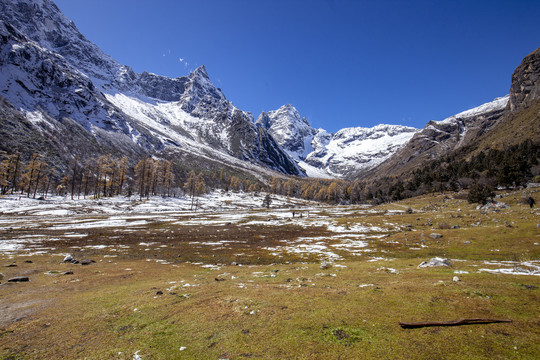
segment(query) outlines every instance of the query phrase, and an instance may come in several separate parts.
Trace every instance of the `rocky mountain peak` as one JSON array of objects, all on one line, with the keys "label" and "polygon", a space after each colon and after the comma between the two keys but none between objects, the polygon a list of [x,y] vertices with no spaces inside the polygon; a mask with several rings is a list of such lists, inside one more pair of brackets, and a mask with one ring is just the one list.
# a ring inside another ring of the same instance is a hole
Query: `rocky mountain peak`
[{"label": "rocky mountain peak", "polygon": [[62,56],[73,66],[90,77],[102,80],[110,79],[119,71],[121,65],[103,52],[100,48],[85,38],[79,31],[73,22],[66,17],[51,0],[0,0],[0,19],[11,24],[31,40],[53,52]]},{"label": "rocky mountain peak", "polygon": [[267,112],[262,112],[257,119],[256,124],[261,127],[265,128],[285,151],[292,157],[297,160],[302,160],[312,151],[311,142],[316,131],[309,123],[306,118],[302,117],[294,106],[288,104],[280,107],[279,109]]},{"label": "rocky mountain peak", "polygon": [[510,96],[509,107],[510,111],[518,110],[529,105],[534,101],[540,98],[540,47],[524,58],[519,66],[515,70],[512,76],[512,81],[510,91]]},{"label": "rocky mountain peak", "polygon": [[201,78],[201,77],[205,79],[210,80],[208,73],[206,69],[205,65],[201,65],[195,69],[189,76],[190,79]]}]

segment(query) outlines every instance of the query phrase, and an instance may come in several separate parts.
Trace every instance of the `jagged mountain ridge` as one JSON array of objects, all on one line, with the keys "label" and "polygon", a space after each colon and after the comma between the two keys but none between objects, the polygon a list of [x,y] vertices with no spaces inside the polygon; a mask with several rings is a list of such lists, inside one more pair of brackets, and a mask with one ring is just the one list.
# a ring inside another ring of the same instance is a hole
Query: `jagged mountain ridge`
[{"label": "jagged mountain ridge", "polygon": [[396,125],[380,125],[370,128],[358,127],[342,129],[335,133],[329,133],[323,129],[314,129],[305,118],[301,117],[297,110],[291,104],[283,106],[276,110],[260,113],[256,123],[260,126],[266,128],[284,150],[299,163],[309,176],[315,177],[336,178],[354,177],[358,173],[371,169],[389,157],[405,144],[418,130],[411,127]]},{"label": "jagged mountain ridge", "polygon": [[[210,80],[203,65],[189,75],[173,79],[148,73],[137,74],[131,68],[119,64],[80,34],[74,24],[65,17],[52,1],[0,0],[0,46],[0,94],[23,112],[33,125],[44,128],[54,128],[66,118],[74,120],[100,142],[103,138],[113,145],[116,139],[123,146],[131,140],[134,153],[142,147],[144,153],[150,154],[170,148],[214,159],[221,159],[233,165],[239,164],[234,158],[244,161],[240,166],[251,168],[251,163],[287,174],[305,175],[264,129],[255,126],[252,115],[236,108]],[[145,110],[139,114],[134,109]]]}]

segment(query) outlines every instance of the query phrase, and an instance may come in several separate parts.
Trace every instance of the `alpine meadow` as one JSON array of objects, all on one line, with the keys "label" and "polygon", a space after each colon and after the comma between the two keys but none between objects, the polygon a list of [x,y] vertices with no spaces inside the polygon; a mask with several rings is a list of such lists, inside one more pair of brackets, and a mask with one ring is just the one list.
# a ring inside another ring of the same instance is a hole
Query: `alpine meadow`
[{"label": "alpine meadow", "polygon": [[[423,129],[407,123],[332,128],[342,120],[326,119],[326,129],[311,124],[314,109],[293,106],[294,99],[257,115],[237,107],[225,95],[228,86],[223,71],[214,79],[211,68],[180,57],[175,64],[190,73],[175,78],[123,65],[86,37],[52,0],[0,0],[0,359],[477,359],[540,359],[540,47],[510,67],[506,93],[441,120],[425,120]],[[196,39],[209,32],[216,38],[241,24],[232,20],[222,29],[211,21],[220,5],[247,12],[246,24],[271,5],[264,1],[253,3],[200,1],[208,6],[208,14],[189,12],[194,3],[185,0],[144,5],[153,8],[176,6],[187,9],[177,17],[178,27],[196,17],[201,28],[181,36]],[[269,34],[304,35],[303,23],[323,5],[330,19],[336,12],[374,3],[294,1],[289,6],[311,7],[293,30],[278,27],[288,15],[269,22],[266,14],[253,32],[271,43]],[[327,85],[328,77],[337,85],[351,80],[332,73],[312,73],[326,93],[340,92],[340,87]],[[109,6],[125,6],[119,27],[131,27],[141,4],[120,1]],[[217,58],[205,52],[219,45],[195,39],[211,60],[227,62],[230,56],[239,56],[234,43]],[[277,98],[299,88],[292,75]],[[287,63],[299,76],[318,60],[305,56],[306,70]],[[400,106],[388,94],[381,94],[386,104],[377,111]],[[139,25],[167,35],[158,21]],[[279,66],[279,51],[269,48],[267,54]],[[360,95],[354,111],[362,120],[363,102]],[[88,5],[88,17],[99,28],[101,19],[93,19],[93,5]],[[343,110],[329,101],[322,104],[338,114]],[[316,29],[311,40],[328,45]],[[248,74],[264,83],[264,70]],[[434,93],[451,84],[429,84]],[[271,3],[286,14],[285,2]],[[246,28],[237,41],[250,38]],[[110,15],[103,9],[103,28]],[[72,12],[78,2],[64,6]],[[246,96],[257,89],[244,88]],[[161,60],[175,52],[167,50]]]}]

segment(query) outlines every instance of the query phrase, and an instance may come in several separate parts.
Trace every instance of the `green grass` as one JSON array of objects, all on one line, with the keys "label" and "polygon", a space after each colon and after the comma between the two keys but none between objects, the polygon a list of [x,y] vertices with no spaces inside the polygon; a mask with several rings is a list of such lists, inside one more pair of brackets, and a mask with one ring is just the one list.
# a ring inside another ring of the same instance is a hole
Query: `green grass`
[{"label": "green grass", "polygon": [[[174,251],[167,249],[155,254],[172,262],[167,265],[145,260],[154,255],[137,247],[112,259],[103,257],[103,250],[90,250],[85,254],[98,261],[88,266],[60,264],[58,255],[34,255],[31,264],[25,263],[26,257],[0,257],[2,263],[16,261],[17,267],[1,270],[8,277],[27,272],[31,278],[30,283],[0,284],[0,315],[20,314],[18,321],[0,321],[0,359],[132,359],[136,351],[144,359],[532,359],[540,357],[540,325],[538,315],[540,300],[540,277],[492,274],[478,271],[486,260],[538,260],[540,256],[538,215],[519,203],[522,193],[512,193],[506,197],[512,208],[484,214],[465,202],[449,198],[448,194],[419,198],[381,206],[372,214],[362,213],[334,218],[338,224],[358,224],[400,228],[407,223],[413,225],[412,231],[391,230],[388,237],[367,240],[372,251],[359,256],[347,255],[340,265],[321,271],[319,260],[308,262],[294,256],[281,258],[278,262],[264,255],[260,248],[280,239],[294,239],[299,236],[325,236],[329,234],[323,227],[303,231],[291,224],[278,228],[251,225],[251,229],[240,229],[232,236],[257,239],[241,251],[252,251],[243,266],[230,265],[237,248],[216,253],[175,243]],[[169,228],[189,240],[217,236],[219,228],[175,227],[160,223],[146,233],[131,233],[119,238],[123,243],[138,244],[141,240],[164,242],[163,228]],[[413,329],[401,329],[399,321],[438,321],[477,317],[511,319],[511,323]],[[435,255],[466,261],[452,261],[452,268],[416,268],[419,263]],[[106,230],[95,231],[86,239],[73,238],[73,242],[103,243],[109,235]],[[216,258],[225,264],[217,271],[185,263],[185,259],[216,264]],[[386,209],[421,209],[429,205],[430,209],[411,214],[384,213]],[[457,224],[459,229],[439,229],[437,223]],[[452,280],[456,270],[466,271],[457,283]],[[64,252],[69,244],[56,242],[57,252]],[[433,232],[443,234],[441,239],[433,239],[428,235]],[[67,269],[73,269],[74,275],[60,275]],[[370,261],[376,255],[386,260]]]}]

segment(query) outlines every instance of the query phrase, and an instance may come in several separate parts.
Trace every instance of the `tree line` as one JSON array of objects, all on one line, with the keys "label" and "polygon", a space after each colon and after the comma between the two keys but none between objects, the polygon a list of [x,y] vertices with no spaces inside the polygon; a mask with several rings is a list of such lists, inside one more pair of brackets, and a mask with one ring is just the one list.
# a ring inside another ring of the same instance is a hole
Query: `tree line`
[{"label": "tree line", "polygon": [[217,172],[188,170],[181,172],[172,160],[144,157],[132,166],[126,157],[118,157],[108,154],[83,161],[75,157],[68,169],[61,173],[49,166],[46,158],[39,154],[32,154],[25,162],[20,153],[0,153],[0,194],[19,193],[28,197],[47,196],[47,194],[69,195],[71,199],[112,197],[120,195],[137,196],[141,199],[153,196],[168,196],[187,195],[194,199],[212,190],[221,189],[225,191],[264,192],[334,204],[379,203],[395,201],[432,192],[457,191],[468,189],[482,189],[482,193],[490,194],[494,188],[500,186],[511,187],[520,186],[533,179],[539,172],[540,145],[529,140],[520,144],[501,149],[490,149],[479,153],[467,159],[463,155],[467,150],[439,158],[398,177],[387,177],[366,181],[360,179],[349,181],[277,176],[266,182],[222,169]]}]

